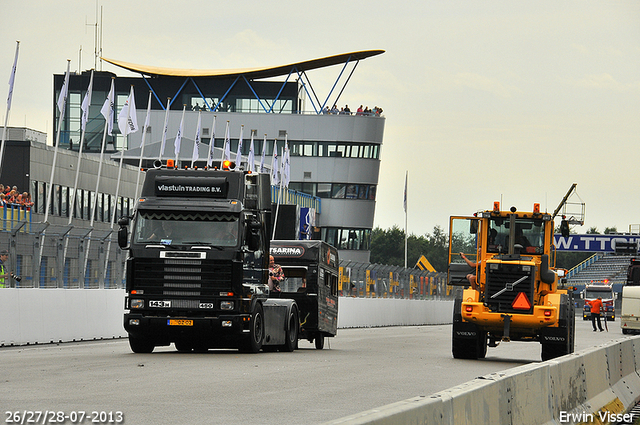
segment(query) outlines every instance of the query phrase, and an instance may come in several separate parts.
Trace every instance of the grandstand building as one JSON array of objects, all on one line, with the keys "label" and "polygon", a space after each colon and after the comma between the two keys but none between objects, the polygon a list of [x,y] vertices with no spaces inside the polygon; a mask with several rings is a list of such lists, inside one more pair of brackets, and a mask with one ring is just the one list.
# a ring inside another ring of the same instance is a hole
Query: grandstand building
[{"label": "grandstand building", "polygon": [[[135,95],[137,121],[140,131],[123,137],[114,124],[114,134],[107,136],[106,151],[112,159],[108,174],[113,178],[120,157],[124,163],[119,208],[123,213],[131,210],[135,196],[135,177],[140,156],[144,157],[142,167],[151,167],[155,159],[178,159],[178,166],[191,166],[197,123],[201,119],[201,144],[195,166],[206,166],[209,146],[213,138],[215,163],[220,162],[227,124],[229,129],[233,159],[242,133],[242,155],[245,169],[251,137],[253,141],[257,167],[264,151],[266,165],[270,169],[275,144],[280,155],[286,139],[290,150],[290,190],[321,199],[311,220],[316,236],[334,245],[340,250],[341,259],[368,263],[385,119],[381,114],[335,114],[327,113],[340,98],[358,62],[384,52],[375,50],[349,53],[276,67],[236,70],[213,71],[181,70],[143,66],[109,59],[103,59],[120,68],[140,74],[140,77],[119,77],[110,72],[94,72],[92,96],[82,154],[93,159],[86,164],[93,164],[101,149],[105,119],[100,112],[113,81],[115,88],[115,110],[120,111],[132,87]],[[67,108],[60,130],[59,150],[64,158],[78,151],[81,135],[81,105],[91,78],[91,70],[70,76]],[[68,214],[69,187],[73,187],[71,156],[57,165],[55,184],[58,216]],[[324,99],[320,99],[307,74],[314,70],[334,66],[339,77]],[[37,205],[43,205],[42,195],[48,177],[44,166],[38,173],[30,175],[30,184]],[[53,119],[56,135],[59,115],[56,102],[65,77],[54,74]],[[115,180],[111,179],[102,187],[98,198],[103,209],[108,208],[110,193],[114,193]],[[87,168],[81,186],[89,200],[92,195],[91,176],[96,170]],[[181,147],[178,156],[174,152],[174,143],[180,122],[184,122]],[[142,130],[149,98],[152,103],[143,151]],[[165,117],[169,119],[165,151],[161,156],[161,143]]]}]

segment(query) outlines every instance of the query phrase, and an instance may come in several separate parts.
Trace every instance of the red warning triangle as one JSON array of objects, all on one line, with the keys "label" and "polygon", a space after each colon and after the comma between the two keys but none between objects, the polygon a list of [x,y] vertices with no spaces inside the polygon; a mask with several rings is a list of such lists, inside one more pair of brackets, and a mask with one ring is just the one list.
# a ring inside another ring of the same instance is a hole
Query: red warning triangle
[{"label": "red warning triangle", "polygon": [[528,310],[531,308],[531,304],[528,298],[524,292],[520,292],[515,298],[513,302],[512,303],[512,308],[517,309],[524,310]]}]

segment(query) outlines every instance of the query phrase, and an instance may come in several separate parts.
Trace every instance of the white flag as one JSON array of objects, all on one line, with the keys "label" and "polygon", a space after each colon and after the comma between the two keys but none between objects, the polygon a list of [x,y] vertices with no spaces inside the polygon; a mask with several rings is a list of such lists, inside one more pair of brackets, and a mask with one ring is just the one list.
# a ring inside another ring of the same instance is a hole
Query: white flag
[{"label": "white flag", "polygon": [[260,173],[264,173],[266,172],[265,165],[264,165],[266,153],[267,145],[267,136],[265,133],[264,137],[261,155],[261,158],[259,171]]},{"label": "white flag", "polygon": [[149,95],[147,111],[145,121],[143,128],[143,134],[141,144],[141,158],[142,156],[142,148],[144,147],[145,141],[145,137],[148,127],[149,129],[150,124],[150,120],[151,100],[152,94],[151,91]]},{"label": "white flag", "polygon": [[199,150],[201,139],[201,112],[199,112],[198,117],[197,127],[194,139],[194,146],[192,156],[192,167],[194,162],[199,159]]},{"label": "white flag", "polygon": [[208,155],[207,161],[207,165],[208,167],[212,167],[214,151],[215,139],[215,133],[216,115],[213,116],[213,121],[211,129],[211,136]]},{"label": "white flag", "polygon": [[112,135],[113,130],[115,105],[114,98],[115,98],[114,89],[114,79],[112,79],[111,84],[111,88],[103,105],[101,109],[101,114],[105,117],[107,128],[108,135]]},{"label": "white flag", "polygon": [[229,125],[229,121],[227,121],[225,133],[224,146],[223,151],[224,149],[223,156],[223,160],[230,160],[230,144]]},{"label": "white flag", "polygon": [[251,132],[250,147],[247,162],[247,170],[253,172],[255,168],[255,160],[253,131]]},{"label": "white flag", "polygon": [[19,49],[19,41],[17,41],[17,43],[15,57],[9,81],[9,91],[7,101],[7,112],[10,110],[11,106],[13,89],[14,87],[14,83],[17,66],[18,55]]},{"label": "white flag", "polygon": [[82,115],[81,118],[81,130],[86,131],[86,125],[88,120],[89,110],[91,102],[92,93],[93,75],[93,71],[92,69],[89,85],[81,106]]},{"label": "white flag", "polygon": [[174,152],[176,160],[177,161],[179,157],[180,148],[181,146],[181,142],[183,131],[184,118],[186,107],[184,104],[183,108],[183,112],[180,124],[174,144],[175,148],[174,147]]},{"label": "white flag", "polygon": [[235,162],[236,164],[236,169],[240,168],[242,157],[241,159],[241,155],[243,140],[243,130],[244,126],[242,124],[241,127],[239,139]]},{"label": "white flag", "polygon": [[130,94],[125,103],[118,116],[118,126],[122,135],[125,136],[129,134],[134,133],[138,131],[137,117],[135,104],[135,100],[133,86],[131,86]]},{"label": "white flag", "polygon": [[168,118],[170,107],[170,98],[168,98],[167,102],[167,106],[165,112],[165,117],[163,130],[162,137],[160,153],[159,155],[159,159],[161,159],[164,154],[165,147],[168,128]]},{"label": "white flag", "polygon": [[288,188],[290,180],[290,153],[289,151],[287,138],[285,135],[285,141],[284,152],[282,162],[283,160],[283,186]]},{"label": "white flag", "polygon": [[62,113],[65,109],[67,98],[68,91],[69,73],[69,67],[70,61],[68,61],[67,72],[66,72],[64,81],[63,86],[61,89],[57,102],[58,110]]},{"label": "white flag", "polygon": [[277,139],[275,139],[274,142],[273,154],[272,158],[271,169],[271,184],[276,186],[279,182],[278,175],[278,164],[277,143]]},{"label": "white flag", "polygon": [[403,205],[405,214],[407,211],[407,186],[408,176],[408,172],[407,170],[405,178],[404,197]]}]

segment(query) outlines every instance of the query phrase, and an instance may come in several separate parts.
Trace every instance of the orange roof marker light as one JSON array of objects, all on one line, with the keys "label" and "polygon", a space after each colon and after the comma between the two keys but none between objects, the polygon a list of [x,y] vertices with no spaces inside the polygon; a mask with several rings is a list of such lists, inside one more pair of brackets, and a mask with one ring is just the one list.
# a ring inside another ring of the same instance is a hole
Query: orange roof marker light
[{"label": "orange roof marker light", "polygon": [[534,203],[533,208],[533,212],[536,213],[540,213],[540,204],[538,203]]},{"label": "orange roof marker light", "polygon": [[167,162],[167,168],[174,168],[174,160],[172,159],[168,159]]},{"label": "orange roof marker light", "polygon": [[498,201],[494,201],[493,206],[493,211],[495,212],[499,212],[500,210],[500,202]]},{"label": "orange roof marker light", "polygon": [[222,164],[222,169],[228,171],[232,169],[235,169],[235,162],[228,160],[224,160]]}]

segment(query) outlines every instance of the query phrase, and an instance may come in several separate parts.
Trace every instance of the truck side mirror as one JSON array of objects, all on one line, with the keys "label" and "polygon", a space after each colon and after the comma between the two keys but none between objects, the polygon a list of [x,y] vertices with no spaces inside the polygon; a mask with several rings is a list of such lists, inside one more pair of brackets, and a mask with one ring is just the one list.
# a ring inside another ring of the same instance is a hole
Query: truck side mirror
[{"label": "truck side mirror", "polygon": [[124,217],[120,219],[119,218],[118,224],[119,223],[121,227],[119,229],[117,233],[118,244],[121,249],[127,249],[128,235],[128,218],[126,218],[126,224],[123,224],[125,218]]},{"label": "truck side mirror", "polygon": [[261,226],[260,222],[256,221],[249,221],[247,228],[247,235],[246,240],[248,247],[250,251],[255,251],[260,250],[260,240],[261,242],[260,234],[260,230]]}]

